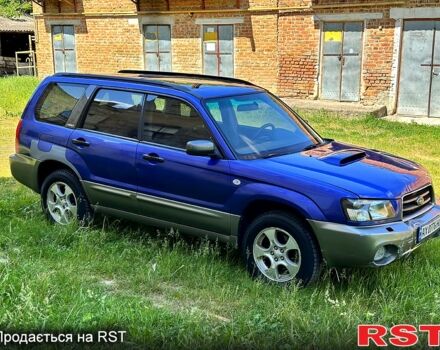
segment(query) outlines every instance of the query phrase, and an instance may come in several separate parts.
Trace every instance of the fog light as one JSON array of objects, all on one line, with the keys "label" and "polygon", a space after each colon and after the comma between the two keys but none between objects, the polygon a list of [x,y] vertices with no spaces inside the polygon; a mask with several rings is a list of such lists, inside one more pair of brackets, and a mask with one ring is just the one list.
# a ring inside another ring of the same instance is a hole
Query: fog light
[{"label": "fog light", "polygon": [[381,260],[385,257],[386,253],[386,250],[383,246],[379,248],[376,253],[374,257],[374,261],[376,261],[376,262]]}]

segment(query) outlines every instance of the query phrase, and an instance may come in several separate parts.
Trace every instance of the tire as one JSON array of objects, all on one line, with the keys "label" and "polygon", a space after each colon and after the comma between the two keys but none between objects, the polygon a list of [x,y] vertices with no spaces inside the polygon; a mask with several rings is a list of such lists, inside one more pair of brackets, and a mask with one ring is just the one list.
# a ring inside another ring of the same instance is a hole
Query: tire
[{"label": "tire", "polygon": [[319,248],[309,228],[300,220],[294,216],[282,211],[272,211],[257,217],[247,228],[241,244],[241,253],[249,272],[253,277],[262,278],[267,281],[283,285],[293,283],[306,286],[314,282],[319,278],[322,259]]},{"label": "tire", "polygon": [[47,176],[42,185],[41,190],[41,201],[43,210],[48,220],[53,223],[64,225],[68,225],[75,221],[80,223],[80,225],[87,225],[91,222],[93,212],[85,193],[77,177],[71,172],[67,170],[56,170]]}]

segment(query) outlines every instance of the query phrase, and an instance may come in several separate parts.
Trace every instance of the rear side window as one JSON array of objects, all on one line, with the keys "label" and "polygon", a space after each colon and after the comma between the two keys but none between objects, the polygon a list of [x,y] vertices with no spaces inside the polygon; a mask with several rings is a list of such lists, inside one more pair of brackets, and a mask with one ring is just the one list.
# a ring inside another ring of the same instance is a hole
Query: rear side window
[{"label": "rear side window", "polygon": [[84,129],[92,130],[114,135],[136,139],[138,134],[138,129],[143,102],[144,94],[134,92],[104,89],[100,89],[91,104],[83,125]]},{"label": "rear side window", "polygon": [[53,124],[64,126],[78,101],[84,94],[88,86],[87,85],[77,84],[57,83],[55,84],[51,84],[46,90],[43,96],[39,101],[36,108],[35,113],[37,120]]}]

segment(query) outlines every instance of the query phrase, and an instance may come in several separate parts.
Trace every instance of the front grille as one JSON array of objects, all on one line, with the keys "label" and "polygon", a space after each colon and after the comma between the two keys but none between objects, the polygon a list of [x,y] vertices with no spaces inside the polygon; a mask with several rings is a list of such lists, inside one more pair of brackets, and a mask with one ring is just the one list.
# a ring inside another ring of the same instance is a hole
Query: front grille
[{"label": "front grille", "polygon": [[433,203],[433,188],[430,184],[430,186],[425,187],[415,191],[408,194],[403,197],[403,218],[406,218],[412,216],[420,211],[429,206]]}]

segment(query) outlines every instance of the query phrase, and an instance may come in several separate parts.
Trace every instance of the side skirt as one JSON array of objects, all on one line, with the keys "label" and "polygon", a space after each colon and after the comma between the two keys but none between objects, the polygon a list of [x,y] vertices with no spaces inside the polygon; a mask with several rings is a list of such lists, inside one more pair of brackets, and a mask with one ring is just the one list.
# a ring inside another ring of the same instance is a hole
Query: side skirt
[{"label": "side skirt", "polygon": [[115,209],[98,205],[93,205],[94,210],[98,213],[107,215],[114,216],[144,224],[161,227],[169,227],[171,226],[177,228],[181,232],[190,234],[198,237],[207,238],[215,241],[217,240],[237,247],[237,235],[230,236],[217,233],[188,226],[171,222],[166,221],[155,218],[150,217]]}]

